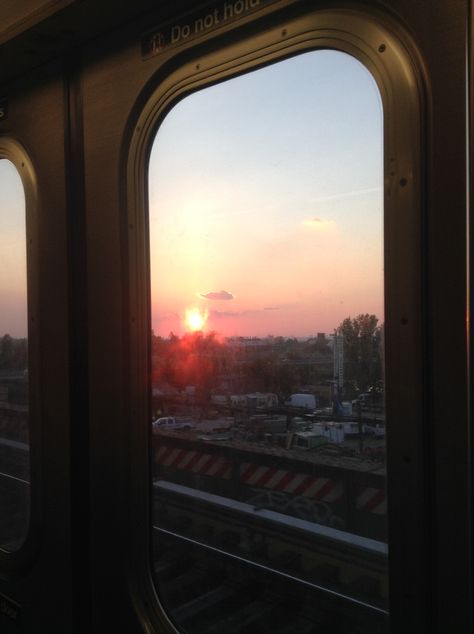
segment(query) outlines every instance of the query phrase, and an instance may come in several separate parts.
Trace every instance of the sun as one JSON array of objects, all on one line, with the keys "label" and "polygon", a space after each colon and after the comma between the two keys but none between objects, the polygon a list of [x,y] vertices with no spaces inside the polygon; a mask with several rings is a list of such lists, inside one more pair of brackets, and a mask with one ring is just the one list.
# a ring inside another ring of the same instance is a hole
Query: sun
[{"label": "sun", "polygon": [[207,319],[207,314],[201,311],[197,308],[190,308],[185,310],[185,316],[184,320],[186,328],[192,332],[202,331]]}]

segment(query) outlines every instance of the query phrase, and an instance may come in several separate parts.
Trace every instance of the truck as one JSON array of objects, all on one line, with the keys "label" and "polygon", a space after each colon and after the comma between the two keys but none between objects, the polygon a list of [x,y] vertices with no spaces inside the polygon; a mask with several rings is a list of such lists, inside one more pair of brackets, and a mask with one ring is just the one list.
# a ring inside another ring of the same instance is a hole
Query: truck
[{"label": "truck", "polygon": [[167,417],[161,417],[157,419],[152,422],[152,430],[154,434],[159,432],[168,430],[172,431],[179,430],[190,430],[195,427],[192,421],[186,420],[178,420],[174,417],[169,416]]},{"label": "truck", "polygon": [[304,409],[313,411],[316,407],[316,399],[314,395],[310,394],[306,394],[296,393],[298,394],[293,394],[285,401],[285,405],[291,407]]}]

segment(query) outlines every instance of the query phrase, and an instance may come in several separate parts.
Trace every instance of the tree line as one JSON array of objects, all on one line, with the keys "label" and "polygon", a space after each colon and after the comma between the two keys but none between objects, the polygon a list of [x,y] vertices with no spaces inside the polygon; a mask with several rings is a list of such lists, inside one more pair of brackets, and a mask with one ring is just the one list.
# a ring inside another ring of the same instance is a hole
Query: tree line
[{"label": "tree line", "polygon": [[26,338],[14,338],[8,334],[4,334],[0,339],[0,370],[16,370],[23,371],[27,369],[28,365],[28,342]]},{"label": "tree line", "polygon": [[378,325],[379,321],[375,314],[358,314],[355,318],[348,317],[344,319],[336,330],[336,334],[343,336],[344,360],[344,378],[347,383],[353,383],[355,392],[383,391],[383,367],[384,325]]},{"label": "tree line", "polygon": [[[234,389],[240,393],[260,391],[276,393],[282,400],[303,387],[334,380],[333,353],[327,339],[320,336],[301,341],[294,338],[270,337],[265,340],[268,344],[260,349],[235,345],[218,337],[217,333],[187,333],[180,337],[172,333],[166,338],[152,335],[152,384],[166,383],[180,390],[191,384],[203,394],[209,394],[218,387],[223,377],[231,378]],[[353,398],[358,393],[383,389],[383,325],[379,325],[377,317],[372,314],[359,314],[354,318],[346,317],[334,332],[344,340],[344,356],[345,398]]]}]

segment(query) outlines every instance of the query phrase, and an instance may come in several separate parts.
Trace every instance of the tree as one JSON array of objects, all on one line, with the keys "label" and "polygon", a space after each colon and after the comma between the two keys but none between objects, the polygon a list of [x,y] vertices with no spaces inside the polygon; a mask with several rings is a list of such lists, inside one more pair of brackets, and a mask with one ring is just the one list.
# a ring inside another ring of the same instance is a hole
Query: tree
[{"label": "tree", "polygon": [[13,356],[13,338],[9,334],[5,334],[0,340],[0,364],[3,369],[11,369],[11,367]]},{"label": "tree", "polygon": [[356,381],[358,387],[361,391],[365,391],[370,387],[382,380],[382,348],[381,344],[382,328],[378,326],[378,318],[372,314],[359,314],[356,318],[346,317],[337,329],[337,334],[342,335],[344,343],[344,374],[347,381]]},{"label": "tree", "polygon": [[171,332],[167,340],[152,334],[153,376],[154,385],[165,382],[181,390],[188,385],[194,385],[204,394],[210,394],[211,389],[216,385],[222,345],[213,331],[205,335],[201,332],[187,333],[180,337]]}]

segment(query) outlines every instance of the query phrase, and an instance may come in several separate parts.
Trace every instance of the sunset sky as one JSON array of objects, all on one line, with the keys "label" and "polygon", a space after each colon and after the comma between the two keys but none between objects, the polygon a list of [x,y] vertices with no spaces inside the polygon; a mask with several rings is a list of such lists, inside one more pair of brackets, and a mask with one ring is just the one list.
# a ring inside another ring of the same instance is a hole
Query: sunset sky
[{"label": "sunset sky", "polygon": [[26,278],[26,246],[25,223],[25,203],[23,186],[19,175],[13,164],[5,159],[0,159],[0,300],[1,304],[0,315],[0,337],[7,333],[14,337],[25,337],[27,329]]},{"label": "sunset sky", "polygon": [[205,320],[203,330],[214,330],[225,336],[263,336],[267,335],[308,336],[320,332],[332,332],[346,316],[366,312],[375,313],[383,322],[383,164],[382,107],[376,83],[365,68],[350,56],[333,50],[307,53],[194,93],[177,104],[163,121],[152,149],[149,169],[152,317],[154,332],[163,336],[192,329],[188,314],[199,312]]},{"label": "sunset sky", "polygon": [[[152,308],[152,323],[155,333],[165,336],[200,327],[228,336],[309,336],[319,332],[331,332],[347,316],[369,311],[383,320],[383,248],[382,237],[383,187],[382,107],[376,84],[366,69],[352,57],[332,50],[307,53],[194,93],[177,104],[161,124],[151,153],[149,175]],[[19,176],[9,160],[0,160],[0,335],[26,336],[26,275],[24,194]]]}]

